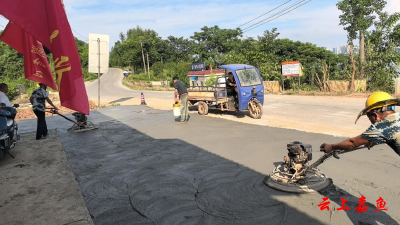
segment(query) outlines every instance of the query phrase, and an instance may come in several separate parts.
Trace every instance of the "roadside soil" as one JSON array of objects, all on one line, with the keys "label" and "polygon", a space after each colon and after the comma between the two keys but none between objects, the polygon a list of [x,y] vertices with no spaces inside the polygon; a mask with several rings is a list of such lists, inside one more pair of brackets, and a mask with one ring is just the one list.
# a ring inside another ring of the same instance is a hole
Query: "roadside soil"
[{"label": "roadside soil", "polygon": [[[17,110],[18,112],[16,116],[17,121],[25,119],[36,118],[36,117],[33,111],[27,95],[22,95],[22,96],[18,98],[13,100],[13,104],[20,104],[20,106]],[[49,97],[52,102],[56,105],[59,110],[58,112],[61,114],[66,114],[70,113],[75,112],[75,111],[62,106],[61,105],[60,100],[58,94],[58,92],[50,92]],[[93,101],[89,101],[89,106],[92,111],[92,109],[96,109],[98,108],[97,104]],[[50,116],[53,114],[49,113],[46,113],[46,116]],[[47,107],[51,107],[47,102]]]},{"label": "roadside soil", "polygon": [[48,224],[89,225],[93,224],[74,176],[67,162],[65,154],[55,131],[51,131],[49,135],[46,139],[38,140],[34,140],[35,134],[32,133],[21,134],[21,140],[11,152],[16,157],[13,159],[9,156],[5,156],[0,163],[0,170],[2,174],[0,177],[0,224],[9,225]]},{"label": "roadside soil", "polygon": [[137,85],[139,84],[136,82],[132,82],[124,80],[123,83],[123,85],[133,90],[139,90],[156,91],[174,91],[174,88],[172,87],[159,87],[155,86],[153,87]]}]

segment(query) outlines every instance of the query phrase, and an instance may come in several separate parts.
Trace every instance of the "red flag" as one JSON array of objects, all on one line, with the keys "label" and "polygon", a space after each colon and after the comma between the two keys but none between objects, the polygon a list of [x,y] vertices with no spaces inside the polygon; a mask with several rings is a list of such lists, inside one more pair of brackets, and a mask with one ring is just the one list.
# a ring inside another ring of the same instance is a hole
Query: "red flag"
[{"label": "red flag", "polygon": [[2,41],[23,55],[24,53],[24,42],[22,32],[24,31],[18,27],[18,26],[11,22],[9,22],[6,27],[2,34],[0,36],[0,40]]},{"label": "red flag", "polygon": [[52,51],[57,78],[57,82],[60,94],[61,105],[85,114],[89,114],[89,106],[87,94],[85,89],[79,56],[76,45],[63,5],[62,0],[37,0],[33,1],[19,0],[0,0],[0,13],[10,20],[25,30]]},{"label": "red flag", "polygon": [[0,14],[12,21],[42,43],[49,49],[51,50],[49,29],[48,31],[47,27],[47,17],[45,9],[45,0],[25,1],[27,0],[0,0]]},{"label": "red flag", "polygon": [[11,22],[10,21],[0,37],[0,41],[1,40],[16,50],[20,53],[24,55],[24,66],[25,78],[31,80],[43,83],[55,90],[57,90],[57,86],[54,80],[45,52],[41,43],[36,40],[30,35],[18,26]]}]

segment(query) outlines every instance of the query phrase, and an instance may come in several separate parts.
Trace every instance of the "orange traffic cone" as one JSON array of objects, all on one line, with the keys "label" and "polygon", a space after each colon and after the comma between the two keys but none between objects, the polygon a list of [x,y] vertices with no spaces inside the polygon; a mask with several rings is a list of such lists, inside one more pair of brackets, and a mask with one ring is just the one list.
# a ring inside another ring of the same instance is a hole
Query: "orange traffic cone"
[{"label": "orange traffic cone", "polygon": [[145,99],[142,91],[141,96],[141,105],[147,105],[145,101]]}]

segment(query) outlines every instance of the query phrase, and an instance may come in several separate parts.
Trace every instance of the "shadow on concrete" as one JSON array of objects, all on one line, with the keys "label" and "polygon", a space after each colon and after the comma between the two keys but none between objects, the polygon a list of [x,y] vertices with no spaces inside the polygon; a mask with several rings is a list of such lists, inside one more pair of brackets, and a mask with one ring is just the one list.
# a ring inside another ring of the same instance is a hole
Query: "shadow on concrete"
[{"label": "shadow on concrete", "polygon": [[[210,114],[225,115],[230,115],[234,116],[238,118],[243,118],[250,115],[249,114],[247,111],[222,111],[219,109],[213,108],[209,108],[208,113]],[[189,111],[198,111],[198,109],[197,105],[194,105],[189,107]]]},{"label": "shadow on concrete", "polygon": [[[174,119],[176,123],[177,122],[180,122],[181,118],[181,116],[178,117]],[[187,122],[189,122],[191,118],[191,117],[189,114],[188,117]]]},{"label": "shadow on concrete", "polygon": [[133,97],[127,97],[125,98],[121,98],[117,100],[111,101],[113,102],[109,102],[110,104],[114,104],[126,101],[135,98]]}]

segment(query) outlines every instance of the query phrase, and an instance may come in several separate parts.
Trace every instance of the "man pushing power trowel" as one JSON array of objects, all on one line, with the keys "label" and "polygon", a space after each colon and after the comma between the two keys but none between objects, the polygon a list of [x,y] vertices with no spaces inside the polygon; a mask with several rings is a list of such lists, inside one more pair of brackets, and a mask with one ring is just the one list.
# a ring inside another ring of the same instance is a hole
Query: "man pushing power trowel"
[{"label": "man pushing power trowel", "polygon": [[321,145],[321,151],[328,153],[334,150],[352,150],[364,144],[369,149],[374,145],[386,143],[400,156],[400,114],[395,112],[395,105],[400,105],[400,100],[392,98],[387,92],[373,92],[367,99],[365,108],[360,112],[355,122],[363,115],[366,115],[372,124],[365,132],[358,136],[348,139],[336,144],[329,144],[325,143]]},{"label": "man pushing power trowel", "polygon": [[366,148],[370,149],[374,145],[386,143],[400,156],[400,114],[395,112],[395,106],[400,104],[400,100],[392,98],[387,92],[374,92],[367,98],[365,108],[359,114],[356,121],[363,115],[367,115],[372,124],[365,132],[358,136],[347,139],[339,143],[333,144],[329,144],[325,143],[320,146],[320,151],[327,153],[310,165],[306,165],[312,158],[312,150],[311,146],[298,142],[292,142],[287,145],[288,155],[284,157],[284,163],[276,167],[264,181],[267,186],[283,191],[298,193],[308,193],[322,190],[334,184],[331,179],[326,177],[317,167],[332,156],[339,158],[338,154],[340,154],[359,149]]}]

